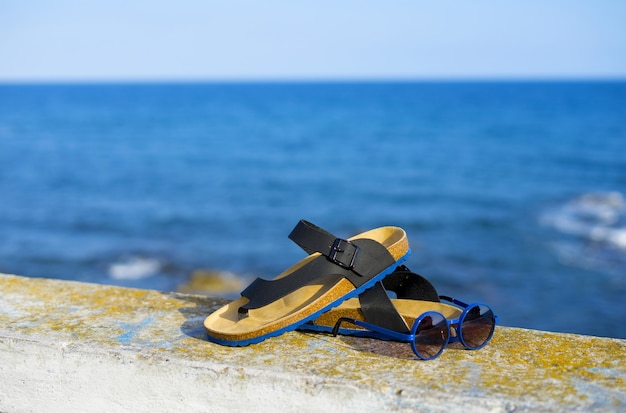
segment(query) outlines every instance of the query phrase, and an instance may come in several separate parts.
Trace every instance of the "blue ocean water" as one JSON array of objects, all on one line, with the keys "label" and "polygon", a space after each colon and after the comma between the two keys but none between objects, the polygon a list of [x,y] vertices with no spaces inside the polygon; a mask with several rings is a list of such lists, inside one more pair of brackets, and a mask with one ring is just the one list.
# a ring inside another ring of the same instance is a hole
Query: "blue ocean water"
[{"label": "blue ocean water", "polygon": [[198,267],[231,271],[242,277],[273,277],[304,256],[286,236],[301,217],[344,237],[379,226],[396,225],[406,229],[413,251],[407,265],[430,279],[441,293],[469,301],[483,301],[493,306],[504,325],[626,338],[626,82],[490,82],[394,83],[283,83],[0,85],[0,272],[168,290],[176,289]]}]

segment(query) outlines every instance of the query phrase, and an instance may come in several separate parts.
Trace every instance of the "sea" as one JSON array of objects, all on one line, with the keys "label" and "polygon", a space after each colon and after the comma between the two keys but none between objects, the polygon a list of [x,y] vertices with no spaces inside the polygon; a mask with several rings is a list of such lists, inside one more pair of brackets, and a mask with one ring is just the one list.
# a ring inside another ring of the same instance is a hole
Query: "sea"
[{"label": "sea", "polygon": [[391,225],[406,229],[412,252],[406,266],[428,278],[440,293],[469,302],[484,302],[494,309],[502,325],[626,339],[626,81],[484,81],[326,82],[271,82],[0,84],[0,272],[22,275],[170,291],[178,290],[198,269],[230,274],[245,284],[256,277],[272,278],[306,255],[286,237],[299,219],[306,219],[343,238],[377,227]]}]

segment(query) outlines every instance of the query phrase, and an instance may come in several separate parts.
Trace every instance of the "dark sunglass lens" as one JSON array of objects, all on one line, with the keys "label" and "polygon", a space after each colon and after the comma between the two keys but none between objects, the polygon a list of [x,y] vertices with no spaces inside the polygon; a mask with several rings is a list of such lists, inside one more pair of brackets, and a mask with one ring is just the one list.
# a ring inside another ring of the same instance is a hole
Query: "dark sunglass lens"
[{"label": "dark sunglass lens", "polygon": [[443,350],[448,342],[449,336],[449,329],[445,317],[439,313],[431,312],[426,315],[420,320],[415,333],[415,340],[413,344],[414,350],[418,356],[424,359],[431,359],[437,357]]},{"label": "dark sunglass lens", "polygon": [[468,310],[462,322],[461,329],[461,338],[466,347],[470,349],[475,349],[479,348],[487,343],[491,337],[495,328],[495,317],[491,309],[484,305],[475,305]]}]

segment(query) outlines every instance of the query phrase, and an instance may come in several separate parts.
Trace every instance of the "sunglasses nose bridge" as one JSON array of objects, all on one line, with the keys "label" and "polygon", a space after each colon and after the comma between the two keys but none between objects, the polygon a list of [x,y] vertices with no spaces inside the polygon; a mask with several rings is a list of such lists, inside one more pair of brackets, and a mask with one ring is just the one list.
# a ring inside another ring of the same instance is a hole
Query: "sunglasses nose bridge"
[{"label": "sunglasses nose bridge", "polygon": [[454,323],[449,325],[449,336],[451,340],[449,341],[455,341],[452,339],[454,339],[458,338],[459,334],[459,327],[462,321],[461,319],[459,322],[460,323]]}]

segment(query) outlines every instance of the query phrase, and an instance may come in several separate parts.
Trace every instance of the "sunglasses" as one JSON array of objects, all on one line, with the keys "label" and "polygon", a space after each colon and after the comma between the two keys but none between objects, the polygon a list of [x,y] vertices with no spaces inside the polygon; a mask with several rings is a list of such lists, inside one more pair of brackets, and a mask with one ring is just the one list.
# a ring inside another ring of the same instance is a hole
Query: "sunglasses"
[{"label": "sunglasses", "polygon": [[457,319],[447,320],[444,315],[436,311],[428,311],[422,314],[415,320],[409,334],[402,333],[348,317],[343,317],[338,319],[331,333],[336,336],[342,323],[349,323],[371,331],[368,337],[391,340],[410,343],[414,353],[422,360],[430,360],[438,357],[450,343],[460,342],[464,347],[470,350],[477,350],[488,344],[492,337],[498,320],[489,306],[481,303],[466,304],[453,298],[445,296],[439,296],[443,300],[448,301],[462,308],[462,313]]}]

